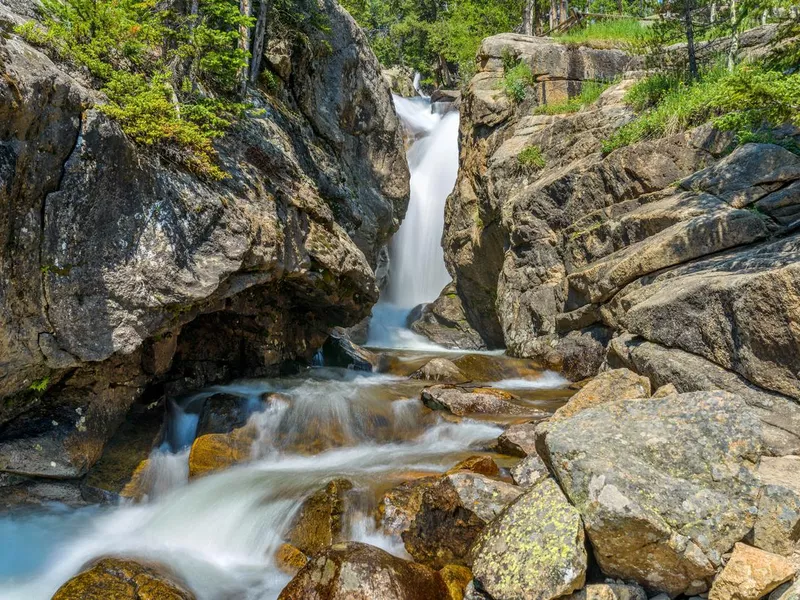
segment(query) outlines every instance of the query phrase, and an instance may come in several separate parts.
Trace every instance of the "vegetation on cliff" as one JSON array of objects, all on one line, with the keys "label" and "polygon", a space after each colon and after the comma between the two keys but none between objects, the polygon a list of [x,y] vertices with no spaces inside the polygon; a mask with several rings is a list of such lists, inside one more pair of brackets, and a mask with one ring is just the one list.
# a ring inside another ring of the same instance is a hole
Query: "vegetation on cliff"
[{"label": "vegetation on cliff", "polygon": [[288,0],[276,3],[262,2],[257,19],[252,16],[253,5],[232,0],[194,0],[187,13],[174,9],[164,10],[152,1],[120,0],[44,0],[42,23],[30,21],[16,29],[30,43],[47,48],[59,58],[86,68],[109,100],[99,108],[118,121],[126,133],[137,143],[155,147],[167,158],[211,179],[221,179],[226,175],[218,165],[213,144],[248,107],[244,101],[247,85],[258,81],[268,19],[274,21],[320,20],[317,11]]}]

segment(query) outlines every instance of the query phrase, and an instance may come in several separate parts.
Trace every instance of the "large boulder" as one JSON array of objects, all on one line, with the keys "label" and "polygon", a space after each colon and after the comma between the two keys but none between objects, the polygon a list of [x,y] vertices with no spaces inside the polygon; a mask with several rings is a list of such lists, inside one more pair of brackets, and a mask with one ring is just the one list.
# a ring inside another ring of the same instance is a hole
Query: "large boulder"
[{"label": "large boulder", "polygon": [[546,478],[520,496],[497,517],[483,532],[473,547],[473,574],[480,585],[494,600],[526,600],[531,598],[550,600],[564,596],[583,587],[586,575],[587,556],[584,544],[584,532],[580,514],[567,500],[553,479]]},{"label": "large boulder", "polygon": [[89,564],[78,574],[62,585],[54,595],[52,600],[195,600],[195,596],[176,576],[159,566],[124,558],[107,557],[99,559]]},{"label": "large boulder", "polygon": [[759,486],[752,469],[762,452],[759,421],[739,398],[724,392],[696,392],[663,398],[614,401],[590,408],[554,425],[546,438],[551,463],[567,495],[583,517],[587,533],[600,568],[609,576],[636,581],[648,588],[674,594],[696,594],[707,590],[726,553],[754,527]]},{"label": "large boulder", "polygon": [[449,564],[471,565],[469,550],[480,533],[500,512],[522,492],[522,488],[475,473],[458,472],[446,475],[422,492],[419,505],[407,531],[401,534],[407,552],[417,561],[437,569]]},{"label": "large boulder", "polygon": [[[204,181],[148,149],[135,146],[115,122],[95,107],[104,99],[76,69],[58,64],[11,32],[0,41],[0,156],[0,204],[6,217],[0,223],[0,323],[0,426],[4,427],[1,470],[53,478],[79,478],[99,459],[105,444],[147,386],[164,384],[171,395],[241,375],[276,374],[285,361],[310,359],[332,326],[354,324],[366,316],[378,296],[373,269],[379,252],[404,216],[409,190],[403,139],[387,84],[360,28],[335,1],[322,1],[326,32],[301,19],[305,44],[287,46],[284,93],[269,95],[251,89],[249,99],[262,110],[248,111],[234,131],[216,144],[221,168],[231,176],[221,181]],[[13,25],[25,20],[2,6],[0,20]]]},{"label": "large boulder", "polygon": [[753,531],[752,544],[757,548],[785,556],[793,556],[800,548],[800,456],[786,456],[778,458],[762,457],[756,474],[763,487],[758,504],[758,513]]},{"label": "large boulder", "polygon": [[318,600],[429,600],[448,597],[447,588],[439,575],[427,567],[395,557],[376,547],[354,542],[333,545],[310,561],[280,593],[279,600],[307,600],[311,598]]},{"label": "large boulder", "polygon": [[587,383],[548,419],[549,425],[570,418],[584,410],[611,401],[650,397],[651,385],[648,379],[626,369],[614,369],[600,374]]}]

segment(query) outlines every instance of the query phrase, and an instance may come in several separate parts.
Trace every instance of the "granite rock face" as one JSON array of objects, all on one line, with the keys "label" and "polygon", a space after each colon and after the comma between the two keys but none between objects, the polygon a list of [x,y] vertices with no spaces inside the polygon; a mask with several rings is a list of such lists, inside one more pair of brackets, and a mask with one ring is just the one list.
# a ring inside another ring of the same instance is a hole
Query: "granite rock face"
[{"label": "granite rock face", "polygon": [[[103,98],[85,82],[13,34],[0,39],[0,182],[0,247],[0,387],[3,452],[14,463],[0,465],[1,470],[51,477],[80,477],[99,457],[103,447],[131,404],[155,383],[174,394],[234,376],[276,373],[288,361],[309,359],[334,325],[353,325],[367,315],[378,294],[373,271],[381,249],[404,215],[408,196],[408,174],[401,131],[385,81],[360,29],[334,1],[321,2],[330,30],[309,30],[307,45],[295,45],[279,70],[283,92],[273,97],[252,89],[249,100],[263,110],[246,117],[238,128],[217,145],[222,168],[231,176],[218,183],[203,181],[129,142],[117,125],[95,108]],[[41,464],[23,465],[15,458],[28,454],[31,447],[43,447]],[[26,18],[1,7],[2,20],[17,24]]]},{"label": "granite rock face", "polygon": [[743,401],[727,392],[692,392],[675,396],[610,402],[590,408],[552,426],[545,440],[553,468],[567,496],[581,514],[598,564],[607,576],[640,582],[643,587],[672,594],[697,594],[708,590],[725,554],[753,528],[760,486],[753,469],[762,452],[760,422]]}]

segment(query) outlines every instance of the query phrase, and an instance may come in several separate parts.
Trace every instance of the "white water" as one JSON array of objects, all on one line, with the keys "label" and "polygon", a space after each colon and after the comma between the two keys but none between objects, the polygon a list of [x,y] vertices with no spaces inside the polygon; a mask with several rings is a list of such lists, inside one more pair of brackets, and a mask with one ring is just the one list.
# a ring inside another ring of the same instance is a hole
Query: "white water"
[{"label": "white water", "polygon": [[387,302],[410,309],[421,303],[434,300],[451,279],[445,267],[441,240],[444,224],[444,204],[455,184],[458,168],[458,137],[459,117],[457,111],[441,115],[432,113],[430,102],[427,98],[395,98],[397,113],[406,128],[417,137],[408,152],[407,156],[411,177],[411,194],[407,214],[390,247],[390,276],[387,291]]},{"label": "white water", "polygon": [[405,98],[394,96],[397,113],[409,135],[415,139],[407,154],[411,178],[410,202],[406,216],[390,245],[390,261],[389,282],[379,304],[373,310],[368,345],[375,347],[443,351],[441,347],[408,330],[405,325],[406,318],[411,309],[422,303],[433,301],[451,280],[445,266],[441,239],[444,226],[444,214],[446,199],[454,187],[458,170],[458,137],[459,117],[456,111],[442,115],[432,112],[430,100],[424,97]]},{"label": "white water", "polygon": [[[275,598],[289,578],[277,569],[272,558],[302,498],[336,476],[345,476],[363,491],[366,511],[351,516],[350,538],[371,543],[403,556],[402,544],[374,530],[370,488],[407,470],[439,472],[453,465],[466,452],[484,447],[502,431],[493,424],[471,421],[452,423],[427,417],[416,397],[419,383],[384,375],[364,375],[337,369],[313,369],[305,377],[247,382],[211,389],[241,396],[260,409],[249,420],[260,432],[253,446],[254,462],[188,482],[187,450],[170,451],[167,445],[151,454],[151,475],[155,478],[154,491],[144,504],[0,517],[0,597],[4,600],[47,600],[59,586],[93,558],[109,554],[139,557],[169,565],[192,587],[201,600],[236,598],[263,600]],[[176,436],[178,446],[185,446],[196,429],[196,416],[173,408],[169,418],[170,429],[188,437]],[[336,447],[327,447],[323,438],[320,454],[298,454],[297,448],[326,435],[335,437]],[[260,397],[264,391],[280,391],[288,400],[263,403]],[[187,401],[183,406],[196,405],[208,392]]]}]

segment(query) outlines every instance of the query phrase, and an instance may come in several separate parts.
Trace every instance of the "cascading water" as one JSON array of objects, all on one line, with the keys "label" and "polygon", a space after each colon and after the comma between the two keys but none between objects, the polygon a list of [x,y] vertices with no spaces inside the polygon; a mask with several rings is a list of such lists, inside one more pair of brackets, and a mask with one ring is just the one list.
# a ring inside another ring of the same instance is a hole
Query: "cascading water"
[{"label": "cascading water", "polygon": [[386,347],[402,347],[429,350],[433,345],[405,330],[405,319],[411,309],[422,303],[433,301],[450,280],[445,264],[441,241],[444,224],[444,212],[446,199],[454,187],[458,170],[458,140],[459,114],[453,110],[442,115],[433,111],[430,100],[424,97],[405,98],[394,96],[397,113],[409,135],[414,139],[407,154],[411,178],[410,183],[411,190],[408,210],[404,221],[390,243],[390,266],[389,281],[380,303],[374,309],[370,332],[370,345]]}]

